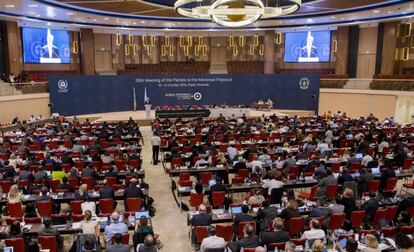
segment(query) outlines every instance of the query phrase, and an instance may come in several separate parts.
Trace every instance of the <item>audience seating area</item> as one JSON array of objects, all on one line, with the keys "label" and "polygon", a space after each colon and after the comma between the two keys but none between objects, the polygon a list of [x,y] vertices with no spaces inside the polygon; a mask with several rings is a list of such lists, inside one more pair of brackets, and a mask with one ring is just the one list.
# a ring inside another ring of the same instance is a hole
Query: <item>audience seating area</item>
[{"label": "audience seating area", "polygon": [[388,90],[409,91],[413,91],[414,89],[414,75],[375,75],[374,78],[370,84],[370,89]]},{"label": "audience seating area", "polygon": [[25,71],[24,70],[23,75],[26,75],[28,78],[28,80],[38,82],[47,82],[49,76],[72,76],[77,75],[80,73],[76,71],[61,71],[55,70],[57,71]]},{"label": "audience seating area", "polygon": [[229,74],[233,74],[250,73],[254,74],[255,73],[264,73],[264,62],[262,61],[228,61],[227,64],[227,70]]}]

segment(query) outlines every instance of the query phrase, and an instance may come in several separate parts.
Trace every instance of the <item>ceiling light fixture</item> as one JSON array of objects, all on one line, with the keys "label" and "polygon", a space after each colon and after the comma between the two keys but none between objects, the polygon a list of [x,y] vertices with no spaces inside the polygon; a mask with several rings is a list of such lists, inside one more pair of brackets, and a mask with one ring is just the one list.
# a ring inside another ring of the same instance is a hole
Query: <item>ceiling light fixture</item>
[{"label": "ceiling light fixture", "polygon": [[259,0],[212,0],[214,1],[206,0],[177,0],[174,5],[174,10],[181,15],[192,18],[203,19],[208,19],[222,26],[234,28],[250,25],[260,19],[272,18],[287,15],[296,12],[301,7],[301,0],[292,0],[282,1],[289,3],[283,5],[277,0],[277,4],[267,5],[267,1]]}]

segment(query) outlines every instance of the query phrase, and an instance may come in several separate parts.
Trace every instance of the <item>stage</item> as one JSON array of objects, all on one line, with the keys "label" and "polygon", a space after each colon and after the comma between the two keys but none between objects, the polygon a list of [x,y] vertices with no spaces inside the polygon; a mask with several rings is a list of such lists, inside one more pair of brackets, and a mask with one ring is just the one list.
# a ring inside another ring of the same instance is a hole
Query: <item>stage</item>
[{"label": "stage", "polygon": [[[91,121],[123,121],[127,120],[131,118],[139,121],[140,125],[144,126],[148,126],[153,119],[155,119],[155,110],[151,110],[151,119],[145,119],[146,112],[143,110],[139,110],[137,111],[128,111],[116,112],[102,113],[82,115],[78,115],[79,120],[84,121],[87,117]],[[262,115],[269,116],[275,114],[278,116],[291,116],[295,115],[302,116],[308,116],[313,115],[313,111],[297,110],[279,110],[275,109],[267,111],[265,111],[250,109],[250,117],[261,117]],[[71,119],[74,117],[69,117],[67,118]]]}]

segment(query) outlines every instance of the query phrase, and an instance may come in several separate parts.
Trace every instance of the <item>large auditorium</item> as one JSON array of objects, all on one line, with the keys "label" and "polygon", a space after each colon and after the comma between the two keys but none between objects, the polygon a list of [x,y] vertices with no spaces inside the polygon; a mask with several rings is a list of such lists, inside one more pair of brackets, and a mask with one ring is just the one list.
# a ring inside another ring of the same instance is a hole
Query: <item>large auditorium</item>
[{"label": "large auditorium", "polygon": [[414,0],[0,0],[0,252],[357,252],[414,252]]}]

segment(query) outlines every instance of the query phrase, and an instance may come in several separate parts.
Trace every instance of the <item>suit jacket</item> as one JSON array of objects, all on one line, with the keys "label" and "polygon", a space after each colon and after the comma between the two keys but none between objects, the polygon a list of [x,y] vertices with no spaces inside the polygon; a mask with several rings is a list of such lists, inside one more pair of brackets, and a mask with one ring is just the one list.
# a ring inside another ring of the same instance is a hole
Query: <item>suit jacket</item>
[{"label": "suit jacket", "polygon": [[[247,214],[236,214],[233,223],[233,229],[234,233],[238,234],[239,232],[239,223],[242,222],[249,222],[254,220],[252,216]],[[240,231],[243,232],[243,230]]]},{"label": "suit jacket", "polygon": [[125,194],[125,198],[139,198],[137,197],[143,198],[144,195],[141,189],[138,187],[130,185],[130,186],[126,188],[124,194]]},{"label": "suit jacket", "polygon": [[320,180],[318,189],[317,194],[318,197],[326,197],[327,193],[327,186],[331,184],[336,184],[337,182],[336,178],[332,175],[328,175],[330,176],[325,177]]},{"label": "suit jacket", "polygon": [[235,246],[231,246],[232,251],[235,252],[240,252],[241,250],[241,248],[254,248],[258,246],[259,246],[259,240],[257,236],[255,235],[251,236],[247,236],[239,240],[235,243]]},{"label": "suit jacket", "polygon": [[210,214],[204,213],[200,213],[195,215],[194,215],[191,220],[191,225],[194,226],[207,226],[211,225],[212,221],[212,215]]},{"label": "suit jacket", "polygon": [[68,192],[74,192],[74,187],[73,189],[72,185],[65,183],[63,183],[59,185],[60,190],[61,189],[66,189],[70,191]]},{"label": "suit jacket", "polygon": [[290,236],[288,232],[286,231],[276,231],[272,232],[264,232],[262,237],[262,241],[261,245],[263,246],[267,246],[272,243],[279,243],[286,242],[290,240]]},{"label": "suit jacket", "polygon": [[362,209],[366,211],[366,215],[365,220],[367,222],[371,222],[373,219],[378,208],[379,204],[379,203],[378,199],[374,198],[372,198],[370,199],[364,203],[363,207],[364,208]]},{"label": "suit jacket", "polygon": [[401,211],[405,211],[408,207],[414,207],[414,196],[410,196],[401,201],[398,205],[397,211],[395,217],[395,218],[399,218],[398,217],[401,212]]},{"label": "suit jacket", "polygon": [[381,190],[384,190],[386,186],[388,178],[395,178],[396,176],[394,169],[386,168],[381,175],[380,180],[380,186]]},{"label": "suit jacket", "polygon": [[130,252],[130,246],[125,244],[116,244],[114,245],[109,245],[106,249],[107,252]]},{"label": "suit jacket", "polygon": [[101,188],[99,192],[100,194],[100,198],[105,199],[111,199],[111,198],[113,199],[115,195],[114,189],[108,186],[105,186]]},{"label": "suit jacket", "polygon": [[261,230],[267,230],[268,226],[269,228],[269,223],[275,219],[278,215],[277,212],[277,208],[273,206],[270,206],[266,208],[260,208],[257,214],[257,218],[261,223],[260,222],[261,228]]}]

